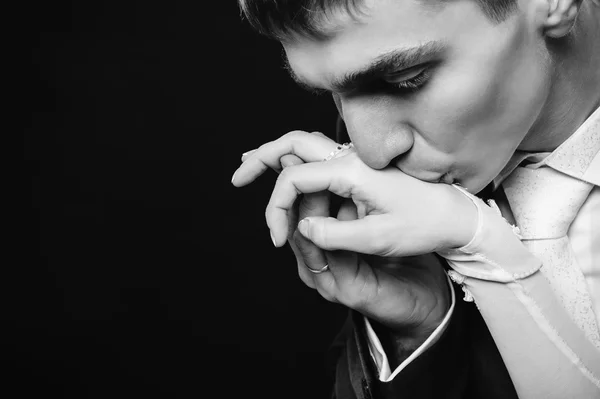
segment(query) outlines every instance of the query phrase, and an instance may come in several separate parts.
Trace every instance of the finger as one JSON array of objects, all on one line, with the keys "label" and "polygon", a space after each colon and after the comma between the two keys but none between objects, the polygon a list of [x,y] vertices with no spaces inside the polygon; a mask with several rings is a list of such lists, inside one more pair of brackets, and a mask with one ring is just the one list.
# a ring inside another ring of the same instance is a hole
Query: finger
[{"label": "finger", "polygon": [[314,246],[314,245],[300,234],[297,230],[298,214],[298,210],[300,206],[300,202],[303,200],[304,196],[302,196],[297,199],[296,203],[290,211],[289,214],[289,220],[290,224],[289,229],[290,233],[288,237],[288,242],[295,256],[297,263],[298,272],[301,279],[305,284],[311,288],[316,289],[315,284],[312,277],[312,273],[308,270],[304,262],[303,256],[295,242],[297,237],[298,240],[302,240]]},{"label": "finger", "polygon": [[[241,161],[243,162],[250,157],[253,153],[257,151],[257,149],[253,149],[242,154]],[[309,133],[311,134],[319,136],[324,138],[328,140],[332,140],[329,137],[324,134],[320,132],[314,131],[316,132]]]},{"label": "finger", "polygon": [[286,168],[286,167],[298,165],[305,163],[302,159],[295,155],[291,154],[286,154],[280,158],[280,164],[282,169]]},{"label": "finger", "polygon": [[[337,215],[337,219],[341,221],[349,221],[358,219],[358,213],[356,205],[352,202],[353,201],[345,198],[341,205]],[[304,217],[300,217],[299,220],[305,219]]]},{"label": "finger", "polygon": [[300,220],[299,215],[299,211],[300,203],[304,197],[302,196],[298,197],[293,206],[288,213],[288,219],[289,223],[288,228],[289,233],[287,238],[290,243],[292,242],[293,235],[297,227],[298,221]]},{"label": "finger", "polygon": [[298,221],[310,216],[329,217],[330,193],[326,191],[315,192],[302,195],[301,199],[298,206]]},{"label": "finger", "polygon": [[[376,280],[375,275],[369,265],[354,252],[348,251],[334,251],[336,252],[325,251],[328,260],[330,273],[333,279],[326,278],[313,279],[317,290],[322,296],[332,302],[341,303],[353,309],[360,310],[369,303],[376,290]],[[341,221],[350,221],[358,219],[358,212],[356,206],[352,200],[346,199],[341,203],[341,205],[336,218]],[[302,236],[300,232],[296,231],[298,235]]]},{"label": "finger", "polygon": [[253,149],[253,150],[248,151],[242,154],[241,161],[243,162],[252,154],[257,151],[257,149]]},{"label": "finger", "polygon": [[350,155],[327,162],[309,163],[288,168],[281,173],[276,183],[266,210],[266,219],[276,246],[280,246],[287,235],[288,213],[300,193],[308,194],[323,191],[329,191],[346,198],[350,196],[353,185],[350,180],[362,179],[357,168],[351,166],[357,162],[345,161]]},{"label": "finger", "polygon": [[295,235],[296,235],[305,241],[307,241],[297,230],[298,212],[299,204],[303,197],[299,197],[294,207],[290,210],[289,214],[290,228],[289,227],[290,234],[288,237],[288,242],[295,256],[297,262],[297,266],[300,278],[309,287],[314,289],[315,287],[311,274],[306,267],[303,258],[302,254],[298,248],[295,241]]},{"label": "finger", "polygon": [[333,140],[321,132],[315,131],[311,133],[311,134],[319,136],[329,140]]},{"label": "finger", "polygon": [[[328,251],[341,250],[347,250],[367,254],[376,254],[382,256],[386,256],[391,254],[394,247],[387,237],[388,230],[385,226],[389,224],[388,219],[383,215],[370,215],[361,219],[340,221],[334,218],[313,217],[301,219],[298,225],[298,229],[303,236],[307,238],[320,248]],[[407,253],[402,255],[415,255]]]},{"label": "finger", "polygon": [[[329,266],[329,272],[330,276],[321,274],[319,278],[312,279],[319,294],[329,301],[339,303],[340,297],[344,297],[343,292],[339,291],[341,286],[343,290],[346,281],[353,281],[358,271],[357,257],[354,253],[348,252],[338,251],[334,253],[323,251],[327,259]],[[338,220],[355,220],[357,217],[356,207],[351,200],[345,199],[341,204],[338,214]],[[305,246],[312,245],[316,248],[319,248],[296,229],[296,234],[306,242]]]},{"label": "finger", "polygon": [[[298,266],[298,273],[302,281],[308,286],[312,288],[316,288],[316,283],[315,279],[321,275],[312,273],[309,269],[318,270],[324,267],[327,263],[327,259],[323,251],[317,247],[310,241],[304,237],[296,230],[291,241],[293,244],[295,254],[296,254]],[[321,274],[326,274],[326,272]]]},{"label": "finger", "polygon": [[[298,219],[295,220],[296,225],[289,224],[294,232],[294,245],[297,247],[300,254],[304,254],[298,264],[298,271],[301,278],[305,283],[315,289],[314,281],[317,276],[307,268],[315,270],[321,269],[327,262],[326,256],[321,249],[301,235],[296,229]],[[324,191],[316,193],[303,195],[298,205],[298,212],[299,218],[311,216],[320,216],[325,217],[329,215],[329,193]],[[307,283],[309,279],[311,284]]]},{"label": "finger", "polygon": [[329,267],[328,272],[317,274],[313,279],[316,289],[320,295],[329,301],[337,303],[344,302],[348,303],[347,294],[349,287],[356,286],[360,286],[361,282],[357,278],[361,271],[356,253],[347,251],[338,251],[334,252],[324,251]]},{"label": "finger", "polygon": [[293,252],[296,259],[298,272],[300,279],[309,287],[315,289],[315,284],[312,277],[312,273],[308,270],[304,262],[303,256],[298,247],[295,240],[301,240],[308,241],[296,230],[294,230],[295,233],[287,240]]},{"label": "finger", "polygon": [[263,173],[269,168],[276,170],[281,170],[280,158],[287,154],[292,154],[297,156],[305,162],[311,162],[322,161],[329,153],[335,149],[338,144],[332,140],[322,135],[314,134],[302,131],[293,131],[276,140],[263,145],[243,158],[244,161],[234,174],[233,184],[239,187],[250,183]]}]

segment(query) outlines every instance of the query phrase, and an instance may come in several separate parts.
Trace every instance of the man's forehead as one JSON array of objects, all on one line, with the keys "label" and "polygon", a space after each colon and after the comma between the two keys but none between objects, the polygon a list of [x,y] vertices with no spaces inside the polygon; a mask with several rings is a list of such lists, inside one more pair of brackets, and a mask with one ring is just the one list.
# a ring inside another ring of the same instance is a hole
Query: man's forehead
[{"label": "man's forehead", "polygon": [[381,65],[382,59],[394,60],[398,68],[409,66],[408,61],[417,61],[417,55],[429,54],[439,49],[443,37],[440,33],[438,18],[432,12],[424,11],[418,0],[393,0],[391,4],[385,4],[389,0],[373,0],[369,8],[364,9],[361,17],[344,18],[340,11],[339,18],[329,17],[330,29],[328,38],[297,37],[293,40],[283,42],[286,66],[293,78],[302,86],[312,86],[330,89],[334,82],[347,81],[346,76],[367,70],[375,64]]}]

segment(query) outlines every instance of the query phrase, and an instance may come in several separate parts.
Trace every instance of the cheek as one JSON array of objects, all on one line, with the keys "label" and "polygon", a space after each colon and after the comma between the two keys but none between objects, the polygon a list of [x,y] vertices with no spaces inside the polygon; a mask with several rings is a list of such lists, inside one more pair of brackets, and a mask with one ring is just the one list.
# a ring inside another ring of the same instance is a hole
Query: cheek
[{"label": "cheek", "polygon": [[523,66],[515,66],[511,73],[500,77],[496,74],[472,71],[456,74],[431,98],[424,97],[423,108],[427,113],[419,113],[417,130],[435,150],[449,167],[453,176],[473,192],[477,192],[494,179],[508,161],[529,130],[538,115],[547,95],[546,85],[540,74],[532,73],[533,69],[527,61]]},{"label": "cheek", "polygon": [[418,130],[457,167],[462,168],[465,174],[481,174],[491,181],[512,155],[531,127],[542,109],[549,91],[549,74],[542,59],[532,46],[520,45],[510,42],[488,54],[482,51],[454,65],[450,65],[438,73],[430,88],[424,94],[420,106]]},{"label": "cheek", "polygon": [[432,117],[427,119],[431,131],[445,131],[445,135],[440,138],[445,148],[451,151],[463,145],[462,141],[483,139],[487,135],[486,140],[513,141],[522,139],[539,113],[547,95],[546,85],[541,74],[531,61],[524,60],[521,65],[513,65],[505,69],[511,70],[506,73],[490,69],[482,71],[475,68],[471,70],[465,69],[445,81],[424,107]]},{"label": "cheek", "polygon": [[499,119],[504,119],[503,115],[507,110],[503,100],[504,96],[500,91],[505,89],[496,82],[488,80],[480,74],[475,76],[466,71],[462,73],[453,74],[452,78],[446,79],[436,87],[434,92],[425,96],[419,109],[426,111],[418,115],[418,130],[441,151],[448,154],[455,154],[465,147],[471,145],[483,138],[482,136],[495,129]]}]

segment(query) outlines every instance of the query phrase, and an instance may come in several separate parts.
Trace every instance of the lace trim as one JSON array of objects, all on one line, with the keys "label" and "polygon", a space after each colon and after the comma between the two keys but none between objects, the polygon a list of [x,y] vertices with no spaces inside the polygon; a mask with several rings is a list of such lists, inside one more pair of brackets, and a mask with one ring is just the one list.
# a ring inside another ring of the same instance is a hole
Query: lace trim
[{"label": "lace trim", "polygon": [[474,298],[470,291],[468,289],[464,284],[466,277],[463,275],[455,271],[451,270],[450,269],[447,273],[450,279],[455,283],[459,285],[464,293],[463,301],[468,302],[474,302]]}]

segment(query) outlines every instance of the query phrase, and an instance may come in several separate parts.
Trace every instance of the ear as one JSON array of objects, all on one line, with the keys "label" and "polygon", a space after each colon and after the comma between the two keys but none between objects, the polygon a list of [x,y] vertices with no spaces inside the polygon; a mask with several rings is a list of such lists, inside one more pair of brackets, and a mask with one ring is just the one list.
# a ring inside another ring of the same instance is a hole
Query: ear
[{"label": "ear", "polygon": [[583,0],[547,0],[548,8],[548,12],[544,24],[544,32],[546,36],[554,38],[559,38],[568,34],[573,27],[577,18]]}]

